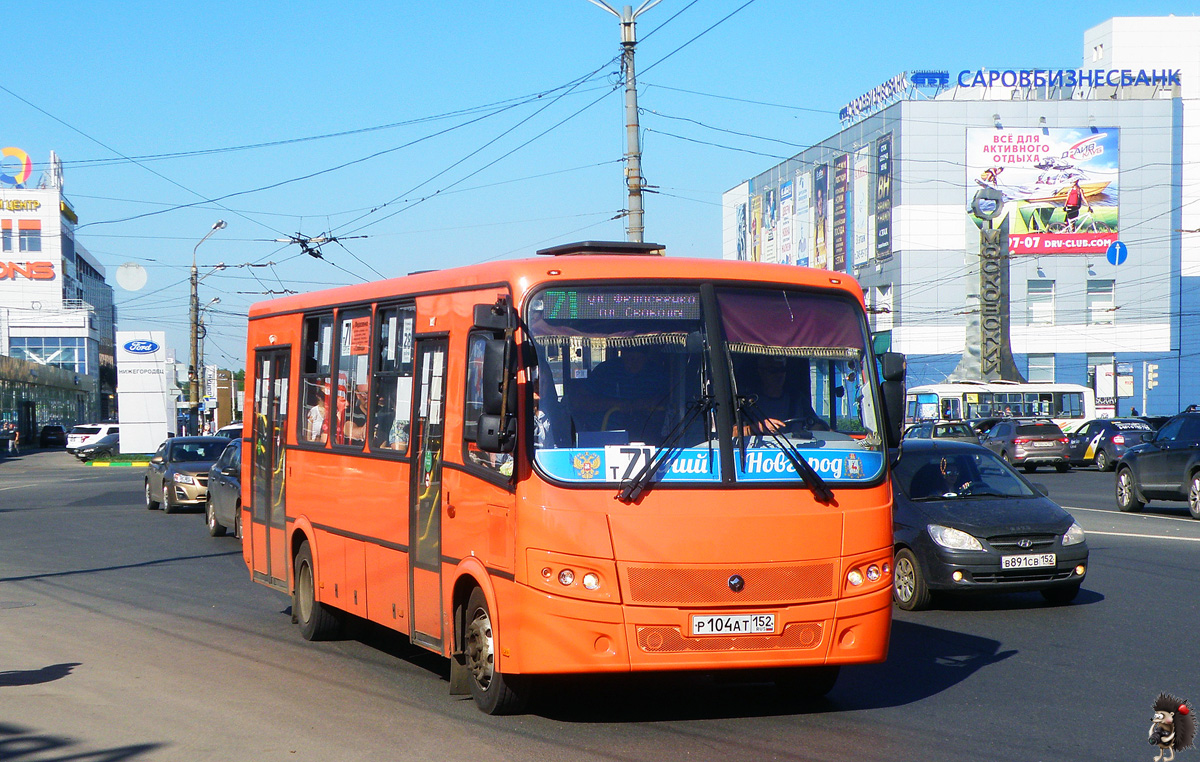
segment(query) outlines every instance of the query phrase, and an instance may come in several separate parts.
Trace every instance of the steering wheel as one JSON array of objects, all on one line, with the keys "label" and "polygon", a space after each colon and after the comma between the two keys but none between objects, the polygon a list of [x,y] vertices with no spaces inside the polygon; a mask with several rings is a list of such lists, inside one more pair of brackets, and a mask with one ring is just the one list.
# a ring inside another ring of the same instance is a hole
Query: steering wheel
[{"label": "steering wheel", "polygon": [[824,420],[816,416],[802,416],[786,419],[781,422],[780,431],[787,431],[795,426],[800,429],[810,431],[828,431],[831,429]]}]

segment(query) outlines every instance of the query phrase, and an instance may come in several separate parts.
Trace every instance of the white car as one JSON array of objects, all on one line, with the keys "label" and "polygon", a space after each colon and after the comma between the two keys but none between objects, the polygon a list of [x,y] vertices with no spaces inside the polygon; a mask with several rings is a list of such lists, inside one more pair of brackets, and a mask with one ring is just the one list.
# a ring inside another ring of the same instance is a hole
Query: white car
[{"label": "white car", "polygon": [[119,424],[107,423],[76,425],[68,432],[66,450],[73,455],[77,449],[85,445],[93,444],[110,434],[119,434]]}]

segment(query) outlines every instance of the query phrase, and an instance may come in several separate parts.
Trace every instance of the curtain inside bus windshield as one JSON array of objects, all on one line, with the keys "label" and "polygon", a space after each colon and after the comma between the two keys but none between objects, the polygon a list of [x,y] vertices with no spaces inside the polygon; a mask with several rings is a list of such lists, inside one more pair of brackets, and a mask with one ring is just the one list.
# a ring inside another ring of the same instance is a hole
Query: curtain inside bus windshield
[{"label": "curtain inside bus windshield", "polygon": [[848,298],[782,289],[750,288],[726,288],[716,290],[737,400],[735,430],[739,445],[737,479],[753,481],[800,479],[780,449],[782,439],[800,449],[809,464],[826,480],[872,479],[882,471],[884,459],[874,386],[867,366],[866,333],[860,307]]},{"label": "curtain inside bus windshield", "polygon": [[704,404],[706,371],[705,336],[698,288],[690,287],[577,287],[543,290],[530,301],[528,320],[539,363],[533,373],[535,458],[540,467],[555,479],[578,482],[619,481],[633,476],[661,446],[680,447],[660,480],[718,481],[719,472],[712,413]]}]

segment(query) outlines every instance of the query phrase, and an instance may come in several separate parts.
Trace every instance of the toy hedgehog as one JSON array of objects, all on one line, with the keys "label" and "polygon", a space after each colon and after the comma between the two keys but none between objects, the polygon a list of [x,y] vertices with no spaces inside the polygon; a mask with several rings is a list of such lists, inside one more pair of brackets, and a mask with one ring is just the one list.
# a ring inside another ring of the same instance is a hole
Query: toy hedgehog
[{"label": "toy hedgehog", "polygon": [[1150,744],[1158,746],[1160,750],[1153,762],[1172,762],[1176,750],[1182,751],[1192,746],[1196,733],[1196,724],[1192,709],[1187,701],[1165,693],[1160,693],[1153,705],[1154,712],[1148,740]]}]

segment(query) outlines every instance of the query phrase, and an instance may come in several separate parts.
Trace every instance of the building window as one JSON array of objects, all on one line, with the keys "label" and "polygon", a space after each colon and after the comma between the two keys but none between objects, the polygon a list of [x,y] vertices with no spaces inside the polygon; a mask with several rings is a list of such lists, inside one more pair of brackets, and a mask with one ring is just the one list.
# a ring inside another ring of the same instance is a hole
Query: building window
[{"label": "building window", "polygon": [[1028,280],[1027,285],[1027,322],[1031,325],[1052,325],[1055,321],[1055,280]]},{"label": "building window", "polygon": [[40,229],[21,229],[19,232],[20,238],[19,243],[21,252],[39,252],[42,250]]},{"label": "building window", "polygon": [[1088,324],[1096,325],[1113,324],[1115,313],[1115,281],[1111,279],[1087,280],[1087,320]]},{"label": "building window", "polygon": [[13,252],[13,245],[12,232],[11,228],[6,228],[2,230],[2,250],[5,252]]},{"label": "building window", "polygon": [[1028,354],[1028,361],[1027,380],[1031,382],[1053,382],[1055,379],[1055,354]]}]

